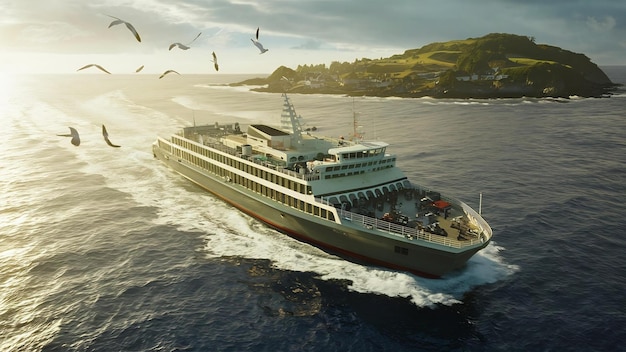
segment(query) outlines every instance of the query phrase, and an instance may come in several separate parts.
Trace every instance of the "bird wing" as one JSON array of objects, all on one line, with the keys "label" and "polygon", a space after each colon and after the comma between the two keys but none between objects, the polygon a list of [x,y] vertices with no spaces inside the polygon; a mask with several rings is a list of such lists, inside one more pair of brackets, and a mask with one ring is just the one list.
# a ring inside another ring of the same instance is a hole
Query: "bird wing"
[{"label": "bird wing", "polygon": [[89,64],[82,67],[77,70],[78,71],[91,67],[95,67],[108,74],[110,74],[110,72],[105,69],[101,66],[96,64]]},{"label": "bird wing", "polygon": [[210,60],[214,63],[214,67],[216,71],[219,71],[219,66],[217,61],[217,57],[215,53],[216,52],[212,52],[213,60]]},{"label": "bird wing", "polygon": [[102,125],[102,133],[105,141],[109,146],[118,148],[121,146],[113,144],[109,139],[108,137],[108,133],[105,127],[105,125]]},{"label": "bird wing", "polygon": [[176,46],[181,49],[183,50],[187,50],[191,48],[183,44],[179,43],[174,43],[169,46],[169,50],[170,50]]},{"label": "bird wing", "polygon": [[105,69],[101,66],[96,64],[97,65],[93,65],[104,72],[108,74],[110,74],[110,72]]},{"label": "bird wing", "polygon": [[125,22],[119,18],[109,15],[105,15],[114,19],[116,19],[110,23],[108,27],[109,28],[116,25],[123,23]]},{"label": "bird wing", "polygon": [[135,72],[136,72],[136,73],[141,71],[144,67],[144,65],[142,65],[138,68],[137,68]]},{"label": "bird wing", "polygon": [[257,27],[256,34],[256,40],[260,39],[259,38],[259,27]]},{"label": "bird wing", "polygon": [[89,64],[87,65],[86,65],[78,69],[77,71],[79,71],[93,66],[93,64]]},{"label": "bird wing", "polygon": [[125,23],[127,28],[132,32],[134,36],[137,40],[139,42],[141,42],[141,39],[138,33],[134,27],[133,26],[133,25],[127,22],[123,22]]},{"label": "bird wing", "polygon": [[72,137],[71,142],[73,145],[78,146],[80,145],[80,138],[78,133],[76,129],[72,127],[69,127],[71,134]]},{"label": "bird wing", "polygon": [[108,138],[105,138],[105,142],[110,146],[115,148],[119,148],[121,147],[120,145],[116,145],[111,142]]},{"label": "bird wing", "polygon": [[108,15],[107,16],[116,19],[110,23],[108,27],[109,29],[113,26],[118,25],[124,23],[128,29],[132,32],[137,41],[141,42],[141,39],[138,33],[132,24],[114,16]]},{"label": "bird wing", "polygon": [[168,70],[164,72],[159,78],[160,79],[164,77],[166,75],[170,73],[175,73],[180,75],[179,73],[174,70]]},{"label": "bird wing", "polygon": [[188,45],[192,44],[202,33],[201,31],[192,41],[187,44]]},{"label": "bird wing", "polygon": [[124,21],[118,19],[113,21],[109,24],[108,28],[111,28],[113,26],[124,23]]}]

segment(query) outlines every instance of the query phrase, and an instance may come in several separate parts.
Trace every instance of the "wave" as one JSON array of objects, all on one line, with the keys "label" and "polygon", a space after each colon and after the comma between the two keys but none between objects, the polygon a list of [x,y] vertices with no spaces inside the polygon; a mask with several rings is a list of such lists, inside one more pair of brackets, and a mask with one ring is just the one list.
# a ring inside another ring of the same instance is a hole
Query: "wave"
[{"label": "wave", "polygon": [[233,86],[226,84],[195,84],[194,87],[206,89],[221,90],[225,90],[235,92],[244,92],[254,94],[259,94],[260,92],[253,91],[252,89],[259,88],[266,88],[268,85],[239,85]]}]

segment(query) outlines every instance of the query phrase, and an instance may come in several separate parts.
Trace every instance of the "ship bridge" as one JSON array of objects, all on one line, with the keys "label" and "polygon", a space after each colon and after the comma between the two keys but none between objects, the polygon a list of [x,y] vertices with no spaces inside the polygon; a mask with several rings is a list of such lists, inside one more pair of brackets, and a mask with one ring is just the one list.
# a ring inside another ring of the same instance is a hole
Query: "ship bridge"
[{"label": "ship bridge", "polygon": [[377,141],[364,141],[356,144],[328,149],[328,154],[336,156],[336,160],[340,162],[350,159],[363,158],[382,158],[385,154],[388,143]]}]

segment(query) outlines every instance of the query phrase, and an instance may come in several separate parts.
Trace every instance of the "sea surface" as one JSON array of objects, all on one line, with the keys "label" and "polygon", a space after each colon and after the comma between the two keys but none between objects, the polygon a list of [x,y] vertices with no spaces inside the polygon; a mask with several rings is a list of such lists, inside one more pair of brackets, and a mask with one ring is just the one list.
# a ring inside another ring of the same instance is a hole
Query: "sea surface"
[{"label": "sea surface", "polygon": [[[626,96],[623,87],[609,98],[459,100],[364,98],[324,95],[290,95],[292,102],[308,127],[316,127],[319,134],[336,136],[353,134],[353,112],[366,139],[385,140],[412,181],[457,197],[476,209],[483,193],[482,213],[494,230],[493,242],[470,260],[464,269],[435,280],[349,261],[276,232],[200,189],[154,160],[150,147],[157,136],[167,136],[185,126],[217,122],[280,123],[281,94],[259,93],[226,85],[252,76],[228,75],[188,75],[159,77],[155,74],[115,75],[77,73],[68,75],[3,76],[0,85],[0,351],[613,351],[626,350]],[[614,82],[626,84],[626,66],[602,67]],[[81,144],[77,148],[70,143],[69,125],[80,131]],[[111,141],[122,148],[107,147],[100,133],[105,124]]]}]

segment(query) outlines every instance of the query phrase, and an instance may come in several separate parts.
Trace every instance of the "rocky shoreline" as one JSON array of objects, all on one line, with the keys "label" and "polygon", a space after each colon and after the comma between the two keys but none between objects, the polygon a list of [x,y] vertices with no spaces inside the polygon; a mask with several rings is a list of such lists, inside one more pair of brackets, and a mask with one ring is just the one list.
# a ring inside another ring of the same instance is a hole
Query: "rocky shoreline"
[{"label": "rocky shoreline", "polygon": [[395,89],[349,89],[338,87],[309,87],[305,85],[290,87],[282,82],[278,84],[266,81],[267,79],[259,78],[231,84],[229,86],[254,86],[249,90],[259,92],[280,93],[315,94],[327,94],[353,96],[389,97],[410,98],[418,98],[429,97],[433,98],[474,99],[526,98],[563,98],[568,99],[572,97],[601,98],[610,97],[619,85],[611,84],[599,85],[589,85],[583,90],[572,91],[550,87],[537,89],[519,84],[515,85],[511,84],[497,88],[475,84],[466,84],[453,87],[441,87],[419,90],[409,90],[404,87],[395,87]]}]

